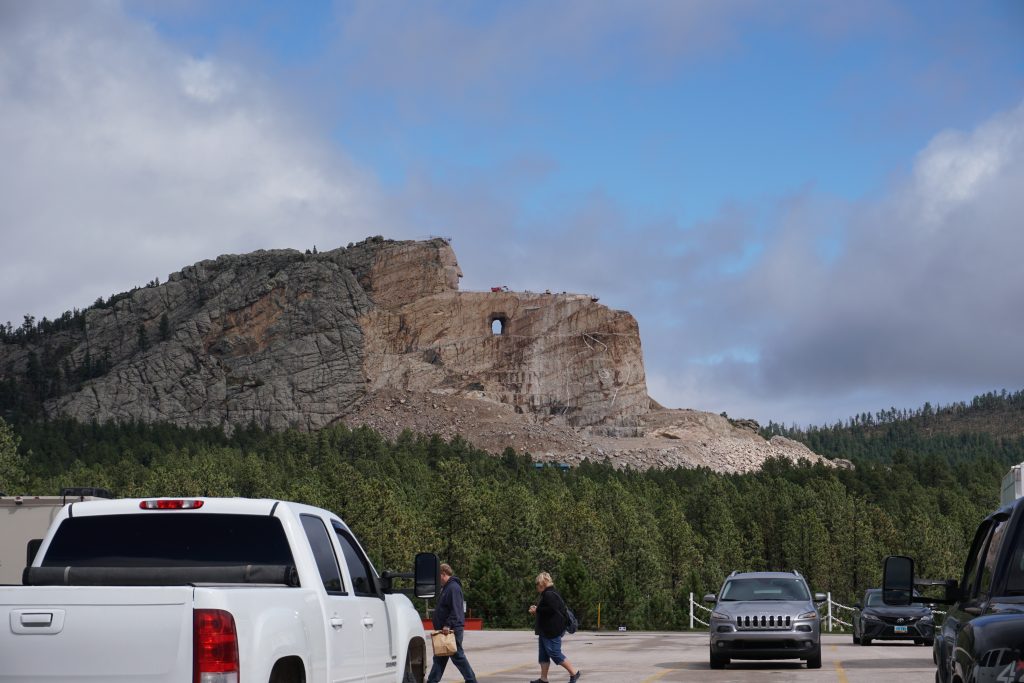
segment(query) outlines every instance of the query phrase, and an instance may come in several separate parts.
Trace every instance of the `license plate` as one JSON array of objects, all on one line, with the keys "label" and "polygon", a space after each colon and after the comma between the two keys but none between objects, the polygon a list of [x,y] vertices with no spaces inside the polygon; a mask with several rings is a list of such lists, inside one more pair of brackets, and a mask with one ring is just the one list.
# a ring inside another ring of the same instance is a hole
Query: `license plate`
[{"label": "license plate", "polygon": [[908,633],[908,627],[904,625],[903,626],[897,625],[898,626],[894,626],[894,632],[898,634],[904,634]]}]

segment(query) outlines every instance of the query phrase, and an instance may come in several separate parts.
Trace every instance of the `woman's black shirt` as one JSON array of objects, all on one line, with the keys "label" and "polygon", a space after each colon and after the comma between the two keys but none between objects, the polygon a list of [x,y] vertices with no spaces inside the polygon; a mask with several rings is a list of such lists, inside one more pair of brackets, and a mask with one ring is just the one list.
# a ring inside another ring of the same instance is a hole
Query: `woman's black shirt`
[{"label": "woman's black shirt", "polygon": [[565,602],[553,586],[549,586],[541,594],[537,604],[535,634],[544,636],[546,638],[555,638],[561,636],[565,630]]}]

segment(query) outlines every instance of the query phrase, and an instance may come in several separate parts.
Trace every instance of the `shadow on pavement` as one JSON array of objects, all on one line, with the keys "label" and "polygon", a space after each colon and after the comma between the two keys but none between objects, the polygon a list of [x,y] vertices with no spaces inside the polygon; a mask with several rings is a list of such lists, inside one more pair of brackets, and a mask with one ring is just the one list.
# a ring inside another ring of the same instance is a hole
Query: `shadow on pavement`
[{"label": "shadow on pavement", "polygon": [[930,658],[907,658],[890,658],[866,660],[842,660],[842,665],[844,669],[849,670],[890,669],[918,669],[932,667],[934,666]]},{"label": "shadow on pavement", "polygon": [[[755,661],[733,660],[726,668],[732,670],[797,670],[803,668],[803,663],[795,661]],[[689,660],[684,662],[668,662],[660,663],[653,665],[659,668],[690,671],[698,670],[711,672],[707,661],[694,662]]]}]

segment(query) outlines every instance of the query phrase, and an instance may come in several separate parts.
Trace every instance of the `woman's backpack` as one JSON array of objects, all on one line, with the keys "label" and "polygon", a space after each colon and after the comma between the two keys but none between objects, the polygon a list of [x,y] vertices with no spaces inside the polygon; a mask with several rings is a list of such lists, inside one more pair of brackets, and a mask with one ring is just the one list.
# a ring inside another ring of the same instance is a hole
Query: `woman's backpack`
[{"label": "woman's backpack", "polygon": [[565,608],[566,616],[566,633],[573,634],[577,631],[579,624],[576,616],[571,609],[570,610],[566,604]]},{"label": "woman's backpack", "polygon": [[558,596],[562,603],[565,626],[565,632],[569,634],[574,634],[578,629],[579,623],[577,618],[573,611],[570,609],[562,596],[559,593]]}]

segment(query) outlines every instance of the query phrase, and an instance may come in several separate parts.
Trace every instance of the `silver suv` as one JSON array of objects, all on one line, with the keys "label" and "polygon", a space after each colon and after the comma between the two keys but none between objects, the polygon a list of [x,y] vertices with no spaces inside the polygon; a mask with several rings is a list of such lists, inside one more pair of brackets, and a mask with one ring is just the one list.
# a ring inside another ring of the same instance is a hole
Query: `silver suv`
[{"label": "silver suv", "polygon": [[733,572],[725,581],[719,593],[704,595],[704,602],[716,603],[710,619],[710,668],[722,669],[733,659],[761,660],[766,659],[800,659],[806,661],[808,669],[821,668],[820,618],[814,603],[826,601],[826,595],[819,593],[811,594],[804,577],[795,572]]}]

